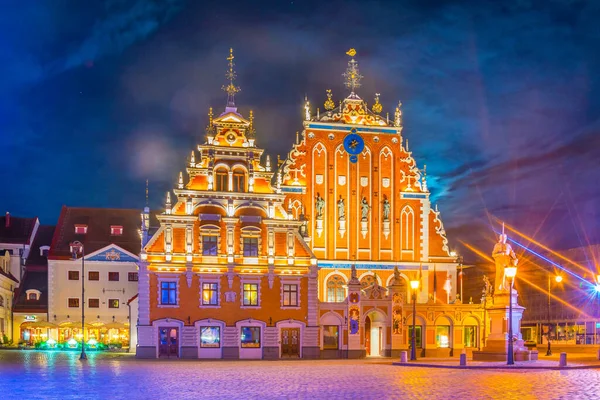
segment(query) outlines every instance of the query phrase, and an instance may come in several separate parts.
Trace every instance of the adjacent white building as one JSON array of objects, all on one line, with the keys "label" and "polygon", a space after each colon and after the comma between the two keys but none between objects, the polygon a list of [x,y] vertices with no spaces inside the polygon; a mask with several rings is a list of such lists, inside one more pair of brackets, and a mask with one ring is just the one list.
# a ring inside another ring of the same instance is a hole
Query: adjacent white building
[{"label": "adjacent white building", "polygon": [[[48,311],[49,321],[58,326],[49,333],[56,342],[75,345],[75,341],[81,341],[82,308],[85,313],[85,328],[83,334],[87,343],[103,343],[110,346],[121,347],[129,347],[130,327],[135,327],[136,321],[130,321],[130,308],[127,303],[138,293],[138,256],[141,244],[140,229],[140,210],[123,209],[77,208],[64,206],[61,212],[52,243],[48,263]],[[85,286],[85,292],[82,298],[82,279]],[[85,270],[81,271],[84,263]]]}]

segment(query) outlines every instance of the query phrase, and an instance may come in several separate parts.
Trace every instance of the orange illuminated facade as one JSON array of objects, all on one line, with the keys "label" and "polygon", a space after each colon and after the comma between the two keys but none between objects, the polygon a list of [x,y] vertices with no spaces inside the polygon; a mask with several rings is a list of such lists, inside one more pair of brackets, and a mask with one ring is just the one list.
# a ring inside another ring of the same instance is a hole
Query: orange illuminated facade
[{"label": "orange illuminated facade", "polygon": [[284,207],[285,194],[271,184],[274,177],[269,158],[256,145],[252,111],[247,119],[235,107],[234,96],[238,89],[233,83],[233,54],[230,55],[229,85],[225,87],[228,94],[228,102],[224,112],[215,118],[210,110],[205,143],[197,146],[187,163],[186,174],[181,173],[173,196],[168,192],[165,212],[158,216],[160,228],[147,242],[142,253],[139,277],[138,357],[240,358],[318,357],[319,351],[316,301],[317,283],[316,260],[300,232],[301,222],[293,219]]}]

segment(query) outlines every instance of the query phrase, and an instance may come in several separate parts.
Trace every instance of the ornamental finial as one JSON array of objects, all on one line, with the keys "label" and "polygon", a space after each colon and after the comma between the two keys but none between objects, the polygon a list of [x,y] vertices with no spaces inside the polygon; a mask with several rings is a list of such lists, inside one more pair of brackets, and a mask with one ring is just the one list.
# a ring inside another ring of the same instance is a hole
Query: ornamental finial
[{"label": "ornamental finial", "polygon": [[425,163],[423,170],[422,187],[423,192],[428,192],[427,181],[427,176],[426,165]]},{"label": "ornamental finial", "polygon": [[228,69],[226,73],[226,79],[229,80],[229,84],[222,86],[222,90],[224,90],[228,95],[227,103],[227,107],[235,107],[235,101],[234,97],[236,93],[240,92],[240,88],[233,83],[237,75],[234,69],[235,65],[233,61],[235,57],[234,57],[232,48],[230,48],[229,58],[227,56],[228,64]]},{"label": "ornamental finial", "polygon": [[380,94],[378,93],[376,93],[375,98],[375,103],[372,108],[372,111],[377,114],[380,114],[382,111],[382,106],[380,102],[379,103]]},{"label": "ornamental finial", "polygon": [[394,121],[394,125],[397,127],[401,127],[402,125],[402,113],[401,108],[402,104],[403,103],[399,102],[397,108],[396,106]]},{"label": "ornamental finial", "polygon": [[332,91],[331,89],[327,89],[326,91],[327,95],[327,99],[324,104],[324,106],[325,110],[330,111],[334,109],[335,108],[335,104],[332,99]]},{"label": "ornamental finial", "polygon": [[208,113],[209,121],[209,122],[206,128],[206,132],[208,137],[210,138],[209,142],[212,143],[212,137],[214,137],[213,117],[213,110],[211,106]]},{"label": "ornamental finial", "polygon": [[179,189],[183,189],[184,187],[183,179],[183,175],[181,171],[179,172],[178,183],[178,187]]},{"label": "ornamental finial", "polygon": [[195,161],[195,153],[192,149],[191,154],[190,161],[190,165],[191,167],[195,167],[196,162]]},{"label": "ornamental finial", "polygon": [[351,90],[351,94],[354,94],[356,88],[360,87],[360,80],[362,79],[362,75],[360,75],[358,67],[358,62],[353,58],[356,54],[356,50],[352,48],[345,53],[351,57],[351,59],[348,63],[348,67],[343,75],[345,79],[345,86]]},{"label": "ornamental finial", "polygon": [[308,96],[305,96],[305,100],[304,111],[305,115],[304,117],[306,121],[310,121],[311,117],[310,107],[310,103],[307,97]]}]

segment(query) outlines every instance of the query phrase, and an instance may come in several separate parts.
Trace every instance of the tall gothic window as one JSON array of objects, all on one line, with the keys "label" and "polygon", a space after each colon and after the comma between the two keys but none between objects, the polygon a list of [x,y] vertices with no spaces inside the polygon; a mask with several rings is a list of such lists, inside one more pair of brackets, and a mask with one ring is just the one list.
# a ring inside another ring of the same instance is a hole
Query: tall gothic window
[{"label": "tall gothic window", "polygon": [[414,250],[414,213],[411,207],[406,206],[402,209],[401,218],[402,231],[401,238],[401,250]]},{"label": "tall gothic window", "polygon": [[345,282],[340,275],[332,275],[327,281],[326,288],[327,286],[327,302],[343,302],[346,296],[345,291]]},{"label": "tall gothic window", "polygon": [[238,170],[237,170],[233,172],[233,191],[236,192],[244,192],[246,191],[245,182],[246,180],[244,171]]},{"label": "tall gothic window", "polygon": [[215,177],[215,185],[216,191],[227,191],[229,190],[228,179],[228,171],[224,168],[220,168],[216,170]]}]

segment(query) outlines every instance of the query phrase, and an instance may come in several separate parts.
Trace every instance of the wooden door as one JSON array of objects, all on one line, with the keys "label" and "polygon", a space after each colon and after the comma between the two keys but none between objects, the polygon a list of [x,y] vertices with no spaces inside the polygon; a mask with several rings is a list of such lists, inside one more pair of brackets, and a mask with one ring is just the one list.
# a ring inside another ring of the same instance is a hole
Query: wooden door
[{"label": "wooden door", "polygon": [[300,341],[300,328],[281,328],[281,352],[283,358],[285,356],[290,357],[299,357]]},{"label": "wooden door", "polygon": [[159,328],[159,357],[178,357],[178,328]]}]

